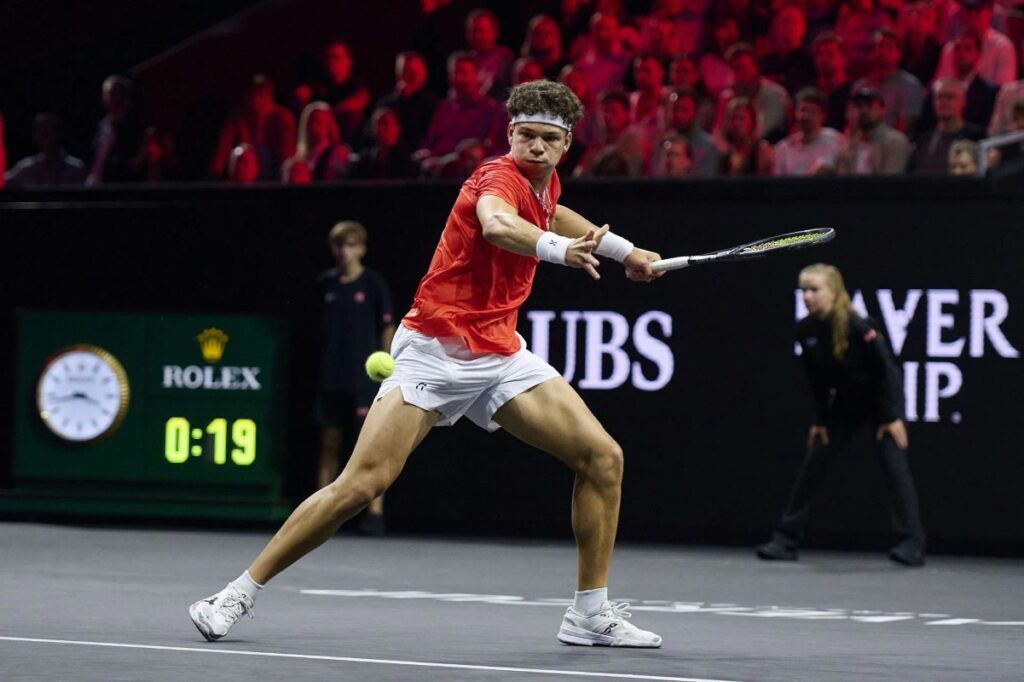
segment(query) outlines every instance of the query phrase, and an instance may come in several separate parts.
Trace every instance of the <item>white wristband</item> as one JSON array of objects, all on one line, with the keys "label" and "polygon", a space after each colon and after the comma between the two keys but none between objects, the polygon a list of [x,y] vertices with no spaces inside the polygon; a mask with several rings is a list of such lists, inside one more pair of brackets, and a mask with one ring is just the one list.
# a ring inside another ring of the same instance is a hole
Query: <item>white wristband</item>
[{"label": "white wristband", "polygon": [[598,247],[595,251],[598,255],[610,258],[621,263],[631,253],[634,248],[633,243],[609,231],[603,237]]},{"label": "white wristband", "polygon": [[536,244],[536,254],[542,260],[556,264],[565,265],[565,256],[572,239],[557,234],[549,231],[543,234]]}]

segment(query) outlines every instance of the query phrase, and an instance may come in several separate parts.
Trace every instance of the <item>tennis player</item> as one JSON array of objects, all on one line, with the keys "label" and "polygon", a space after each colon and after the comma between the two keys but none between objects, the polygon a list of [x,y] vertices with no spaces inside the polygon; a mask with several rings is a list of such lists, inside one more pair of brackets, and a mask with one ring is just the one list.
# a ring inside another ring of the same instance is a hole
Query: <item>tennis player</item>
[{"label": "tennis player", "polygon": [[428,270],[393,341],[394,373],[383,382],[346,467],[335,481],[303,501],[246,571],[221,591],[190,606],[191,619],[208,641],[223,638],[243,613],[251,616],[255,597],[265,583],[333,535],[339,526],[385,492],[401,471],[409,455],[433,427],[453,425],[462,415],[489,431],[504,428],[515,437],[558,458],[577,473],[572,499],[572,523],[578,547],[577,592],[557,635],[564,644],[660,648],[661,636],[636,628],[629,620],[628,604],[608,600],[608,574],[617,526],[623,470],[623,452],[567,382],[553,368],[526,349],[524,339],[515,332],[518,312],[530,292],[539,260],[583,270],[598,280],[596,254],[623,263],[628,279],[649,282],[656,277],[649,264],[660,258],[559,204],[561,186],[555,167],[572,142],[572,128],[583,114],[580,102],[565,85],[536,80],[514,88],[508,100],[510,153],[482,165],[462,186]]}]

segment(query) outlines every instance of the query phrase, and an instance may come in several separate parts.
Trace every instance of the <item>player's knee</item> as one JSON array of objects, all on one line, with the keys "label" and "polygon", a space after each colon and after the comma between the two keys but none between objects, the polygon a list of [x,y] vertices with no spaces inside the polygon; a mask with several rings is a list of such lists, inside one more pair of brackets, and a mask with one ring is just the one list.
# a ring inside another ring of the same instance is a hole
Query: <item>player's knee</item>
[{"label": "player's knee", "polygon": [[608,486],[617,486],[621,484],[624,468],[624,457],[622,449],[614,440],[609,439],[595,447],[592,453],[587,475],[597,483]]},{"label": "player's knee", "polygon": [[363,471],[356,475],[343,475],[337,479],[327,488],[331,505],[341,510],[356,508],[363,508],[386,491],[391,480],[380,471]]}]

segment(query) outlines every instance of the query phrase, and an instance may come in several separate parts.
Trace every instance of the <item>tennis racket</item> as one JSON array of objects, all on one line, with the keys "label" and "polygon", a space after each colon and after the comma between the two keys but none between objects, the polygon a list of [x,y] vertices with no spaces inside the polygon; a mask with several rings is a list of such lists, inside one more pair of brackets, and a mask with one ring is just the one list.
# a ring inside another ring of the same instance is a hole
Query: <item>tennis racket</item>
[{"label": "tennis racket", "polygon": [[834,238],[835,229],[827,227],[823,227],[786,233],[736,246],[731,248],[699,255],[676,257],[652,262],[651,267],[654,272],[675,270],[698,264],[714,262],[741,261],[762,257],[772,252],[794,250],[822,244]]}]

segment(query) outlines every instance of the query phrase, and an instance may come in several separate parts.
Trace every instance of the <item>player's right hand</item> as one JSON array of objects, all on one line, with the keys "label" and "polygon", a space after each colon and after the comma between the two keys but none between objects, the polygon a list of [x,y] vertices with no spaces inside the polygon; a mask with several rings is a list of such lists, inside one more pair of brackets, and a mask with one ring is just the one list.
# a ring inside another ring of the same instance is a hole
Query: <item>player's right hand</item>
[{"label": "player's right hand", "polygon": [[596,269],[599,265],[599,261],[593,254],[601,239],[609,230],[610,226],[606,225],[599,229],[589,229],[585,235],[573,240],[566,251],[565,262],[566,266],[583,269],[595,279],[601,279]]}]

